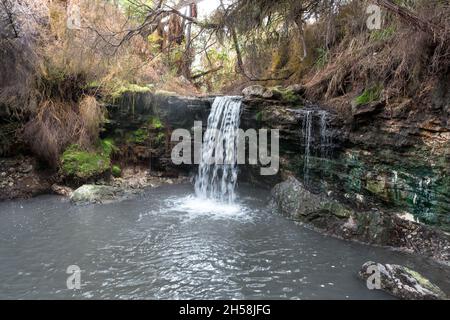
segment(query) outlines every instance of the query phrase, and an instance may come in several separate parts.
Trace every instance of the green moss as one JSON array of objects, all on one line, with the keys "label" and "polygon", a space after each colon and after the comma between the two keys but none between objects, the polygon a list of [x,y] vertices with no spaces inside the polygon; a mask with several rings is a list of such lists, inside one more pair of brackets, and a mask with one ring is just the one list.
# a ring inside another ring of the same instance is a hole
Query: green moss
[{"label": "green moss", "polygon": [[381,96],[382,86],[378,85],[377,85],[367,89],[365,89],[363,93],[355,99],[355,102],[356,106],[364,105],[372,102],[380,100]]},{"label": "green moss", "polygon": [[166,96],[177,96],[177,93],[169,91],[161,90],[156,90],[155,93],[155,95]]},{"label": "green moss", "polygon": [[151,116],[153,117],[150,117],[147,123],[149,125],[150,129],[163,129],[164,127],[164,126],[160,118],[156,116]]},{"label": "green moss", "polygon": [[271,89],[275,96],[279,96],[280,97],[282,101],[290,103],[295,103],[299,102],[300,99],[298,95],[294,92],[293,91],[286,88],[283,88],[278,86],[278,87],[269,88]]},{"label": "green moss", "polygon": [[111,171],[112,169],[112,173],[114,177],[120,177],[122,173],[122,172],[121,168],[117,165],[113,165]]},{"label": "green moss", "polygon": [[155,138],[157,144],[160,145],[164,143],[166,137],[165,133],[161,132],[156,136],[156,140]]},{"label": "green moss", "polygon": [[257,113],[256,116],[256,121],[261,122],[263,121],[263,112],[261,111]]},{"label": "green moss", "polygon": [[394,26],[390,26],[386,28],[379,30],[374,30],[371,32],[370,39],[373,41],[386,41],[392,38],[392,37],[395,33],[396,29]]},{"label": "green moss", "polygon": [[[87,178],[99,175],[104,173],[110,169],[111,162],[110,161],[110,153],[108,148],[101,149],[97,152],[89,152],[84,150],[77,145],[71,145],[66,149],[61,158],[61,168],[63,173],[68,176],[72,176],[80,178]],[[102,147],[106,146],[102,141]]]},{"label": "green moss", "polygon": [[119,98],[125,94],[128,93],[146,93],[151,91],[151,89],[147,86],[142,86],[135,84],[123,84],[114,89],[114,90],[111,95],[113,99]]},{"label": "green moss", "polygon": [[148,136],[148,131],[143,128],[141,128],[131,133],[131,135],[127,140],[129,143],[142,144],[147,140]]},{"label": "green moss", "polygon": [[110,157],[113,152],[117,150],[117,148],[115,145],[113,140],[111,139],[105,139],[100,141],[100,147],[102,151],[102,155],[103,154],[109,157]]}]

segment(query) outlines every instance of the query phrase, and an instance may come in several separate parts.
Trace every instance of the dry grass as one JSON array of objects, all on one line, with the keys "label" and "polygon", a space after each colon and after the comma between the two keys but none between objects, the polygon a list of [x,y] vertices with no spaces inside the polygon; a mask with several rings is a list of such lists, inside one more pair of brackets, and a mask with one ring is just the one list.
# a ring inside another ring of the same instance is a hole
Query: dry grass
[{"label": "dry grass", "polygon": [[50,100],[46,100],[39,105],[37,113],[35,117],[25,125],[24,132],[24,136],[32,151],[42,159],[46,161],[55,168],[58,166],[60,154],[64,151],[67,146],[71,144],[77,144],[85,149],[89,149],[97,142],[101,126],[104,120],[104,111],[94,97],[87,96],[80,100],[79,105],[72,103]]},{"label": "dry grass", "polygon": [[[417,96],[419,91],[423,93],[431,86],[427,85],[448,72],[450,53],[448,35],[445,31],[441,34],[433,36],[414,29],[391,17],[387,20],[383,30],[376,32],[363,29],[358,32],[348,32],[336,47],[332,49],[331,56],[328,63],[323,69],[313,70],[305,80],[310,97],[321,100],[329,100],[348,95],[353,96],[365,88],[374,85],[380,85],[384,87],[383,96],[388,100],[400,96]],[[425,16],[435,22],[441,21],[443,15],[448,16],[450,12],[450,8],[444,5],[434,8],[422,3],[417,9],[420,15]],[[351,30],[351,26],[344,25],[344,30]],[[448,24],[444,24],[448,29]]]},{"label": "dry grass", "polygon": [[81,125],[82,131],[79,137],[86,137],[88,142],[95,142],[98,138],[100,133],[101,127],[105,120],[105,115],[106,111],[100,104],[95,97],[91,96],[86,96],[79,102],[79,115],[81,119],[82,127]]}]

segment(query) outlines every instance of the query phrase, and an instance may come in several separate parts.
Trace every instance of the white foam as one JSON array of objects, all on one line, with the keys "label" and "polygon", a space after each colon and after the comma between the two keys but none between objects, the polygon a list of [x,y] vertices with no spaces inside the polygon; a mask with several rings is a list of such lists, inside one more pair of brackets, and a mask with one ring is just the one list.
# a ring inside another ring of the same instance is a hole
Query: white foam
[{"label": "white foam", "polygon": [[244,220],[251,219],[251,212],[245,207],[236,202],[231,204],[212,199],[204,199],[193,196],[189,196],[182,198],[169,200],[170,204],[168,207],[170,211],[176,211],[182,213],[189,219],[193,219],[201,217],[206,217],[214,219],[233,219]]}]

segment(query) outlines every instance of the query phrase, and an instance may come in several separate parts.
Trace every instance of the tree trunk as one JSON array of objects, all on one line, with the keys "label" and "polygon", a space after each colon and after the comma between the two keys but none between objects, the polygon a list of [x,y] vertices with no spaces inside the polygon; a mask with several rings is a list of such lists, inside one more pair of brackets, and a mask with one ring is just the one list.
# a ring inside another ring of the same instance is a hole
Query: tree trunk
[{"label": "tree trunk", "polygon": [[389,0],[371,0],[376,4],[381,7],[397,15],[400,19],[418,29],[426,33],[433,35],[438,32],[438,26],[435,25],[428,21],[424,20],[411,11],[406,8],[400,6]]},{"label": "tree trunk", "polygon": [[303,21],[300,16],[299,18],[295,20],[299,33],[299,39],[302,45],[303,50],[303,54],[302,61],[306,59],[308,55],[308,52],[305,38],[303,26]]}]

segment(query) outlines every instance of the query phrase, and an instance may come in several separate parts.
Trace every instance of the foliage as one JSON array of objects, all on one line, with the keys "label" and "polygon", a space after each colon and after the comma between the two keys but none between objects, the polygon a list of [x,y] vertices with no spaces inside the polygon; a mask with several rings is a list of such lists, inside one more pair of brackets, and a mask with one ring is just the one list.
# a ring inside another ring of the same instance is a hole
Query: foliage
[{"label": "foliage", "polygon": [[140,128],[133,132],[132,133],[130,137],[129,136],[128,142],[138,144],[143,144],[148,139],[149,135],[147,130],[143,128]]},{"label": "foliage", "polygon": [[122,172],[121,168],[117,165],[113,165],[111,169],[112,175],[117,178],[121,176]]},{"label": "foliage", "polygon": [[329,50],[322,48],[318,48],[316,49],[318,56],[318,57],[315,64],[318,69],[322,69],[328,62],[329,58]]},{"label": "foliage", "polygon": [[377,101],[381,98],[381,94],[382,88],[380,85],[376,85],[367,89],[365,89],[363,93],[355,99],[355,102],[356,106],[364,105],[372,102]]},{"label": "foliage", "polygon": [[160,118],[156,116],[151,116],[147,122],[148,125],[150,129],[163,129],[164,127],[164,126]]},{"label": "foliage", "polygon": [[371,40],[376,41],[386,41],[392,38],[396,31],[395,26],[389,26],[389,27],[379,30],[373,30],[370,35]]}]

